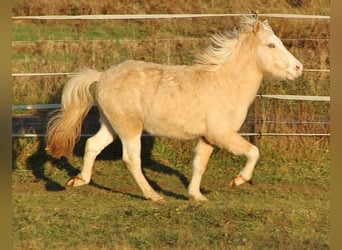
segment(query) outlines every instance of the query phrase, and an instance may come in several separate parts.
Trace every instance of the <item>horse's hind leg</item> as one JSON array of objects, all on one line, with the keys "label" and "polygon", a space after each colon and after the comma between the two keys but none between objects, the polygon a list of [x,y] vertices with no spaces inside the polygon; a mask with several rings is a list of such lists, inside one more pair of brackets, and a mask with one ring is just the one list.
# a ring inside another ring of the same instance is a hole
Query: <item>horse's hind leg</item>
[{"label": "horse's hind leg", "polygon": [[245,183],[251,183],[252,175],[256,164],[259,158],[259,151],[257,147],[247,141],[241,136],[237,133],[232,133],[228,135],[216,137],[215,141],[218,146],[222,147],[236,155],[244,155],[247,159],[246,165],[240,172],[229,184],[230,188],[241,185]]},{"label": "horse's hind leg", "polygon": [[205,196],[201,194],[200,189],[200,184],[203,174],[204,173],[210,156],[213,150],[213,147],[201,138],[198,143],[196,147],[194,160],[193,163],[193,173],[191,181],[188,188],[189,198],[194,200],[203,201],[207,200]]},{"label": "horse's hind leg", "polygon": [[142,191],[145,198],[155,201],[163,201],[163,197],[156,193],[147,181],[142,172],[141,167],[141,160],[140,156],[141,150],[141,134],[138,134],[137,136],[127,139],[121,137],[122,144],[123,148],[123,160],[140,188]]},{"label": "horse's hind leg", "polygon": [[101,121],[101,126],[98,132],[93,136],[88,139],[86,143],[82,169],[80,173],[76,176],[72,178],[68,181],[66,185],[76,187],[85,185],[89,183],[91,179],[92,169],[96,158],[99,153],[114,140],[115,135],[104,121]]}]

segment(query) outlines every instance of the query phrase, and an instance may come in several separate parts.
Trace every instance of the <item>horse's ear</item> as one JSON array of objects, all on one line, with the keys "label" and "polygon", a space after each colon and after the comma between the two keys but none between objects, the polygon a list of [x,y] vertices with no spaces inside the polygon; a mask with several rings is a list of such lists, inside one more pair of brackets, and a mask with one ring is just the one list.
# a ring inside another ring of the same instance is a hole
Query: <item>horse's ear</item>
[{"label": "horse's ear", "polygon": [[258,21],[254,24],[253,31],[255,34],[256,34],[261,31],[263,30],[263,23],[259,21]]}]

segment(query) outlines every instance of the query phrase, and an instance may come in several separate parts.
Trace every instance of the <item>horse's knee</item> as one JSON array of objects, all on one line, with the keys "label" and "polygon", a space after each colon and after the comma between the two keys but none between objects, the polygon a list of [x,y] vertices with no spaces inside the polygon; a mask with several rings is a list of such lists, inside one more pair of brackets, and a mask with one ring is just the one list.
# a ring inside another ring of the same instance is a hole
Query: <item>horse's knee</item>
[{"label": "horse's knee", "polygon": [[86,141],[85,150],[85,154],[99,155],[98,154],[103,150],[97,146],[93,139],[91,138],[90,138]]},{"label": "horse's knee", "polygon": [[95,137],[91,137],[86,141],[85,150],[86,153],[91,153],[95,155],[97,155],[109,144],[114,140],[110,138],[106,139],[102,138],[98,138],[94,136]]},{"label": "horse's knee", "polygon": [[247,155],[248,159],[256,161],[259,159],[260,155],[259,149],[256,146],[252,145],[251,146],[251,147],[247,153]]}]

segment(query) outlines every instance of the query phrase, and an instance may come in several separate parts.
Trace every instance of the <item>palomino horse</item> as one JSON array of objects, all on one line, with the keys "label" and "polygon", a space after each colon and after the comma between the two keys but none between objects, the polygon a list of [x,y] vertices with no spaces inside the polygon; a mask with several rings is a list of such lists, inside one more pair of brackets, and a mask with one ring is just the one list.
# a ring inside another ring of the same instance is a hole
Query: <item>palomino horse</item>
[{"label": "palomino horse", "polygon": [[198,139],[193,164],[193,174],[188,189],[189,198],[196,200],[207,200],[200,192],[200,183],[214,145],[247,158],[246,165],[230,183],[230,187],[238,186],[251,180],[253,171],[259,157],[259,150],[239,135],[238,131],[245,119],[249,107],[256,95],[264,75],[268,75],[285,80],[293,80],[301,75],[303,66],[284,46],[279,38],[275,35],[267,21],[260,22],[254,15],[242,17],[239,29],[222,34],[217,34],[212,37],[212,44],[203,53],[198,56],[195,64],[189,66],[181,65],[165,65],[131,60],[115,65],[103,72],[87,69],[75,75],[64,87],[61,102],[63,107],[55,113],[49,121],[46,140],[48,153],[57,158],[72,153],[74,146],[80,135],[82,122],[94,101],[89,89],[91,85],[96,84],[95,99],[98,105],[101,127],[95,135],[87,140],[82,170],[79,174],[68,181],[67,186],[81,186],[90,183],[94,161],[97,155],[117,137],[121,138],[123,149],[123,160],[141,189],[145,198],[157,201],[164,200],[150,185],[142,173],[140,156],[142,131],[145,131],[154,136],[162,136],[178,139]]}]

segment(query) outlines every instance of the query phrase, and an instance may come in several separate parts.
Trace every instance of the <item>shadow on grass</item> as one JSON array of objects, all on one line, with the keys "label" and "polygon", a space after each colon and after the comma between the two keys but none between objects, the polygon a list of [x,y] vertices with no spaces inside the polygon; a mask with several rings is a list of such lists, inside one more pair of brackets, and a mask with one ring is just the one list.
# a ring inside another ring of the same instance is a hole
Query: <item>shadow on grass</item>
[{"label": "shadow on grass", "polygon": [[[46,162],[49,162],[59,169],[67,172],[68,176],[72,177],[79,173],[79,169],[75,167],[69,162],[67,158],[63,157],[60,159],[54,159],[45,152],[45,142],[43,138],[38,141],[39,145],[38,150],[30,156],[28,158],[26,162],[28,167],[32,172],[37,180],[43,180],[45,183],[45,189],[48,191],[61,191],[65,190],[65,187],[46,174],[44,167]],[[143,136],[142,139],[142,150],[141,154],[143,170],[148,169],[162,174],[173,175],[177,177],[186,189],[189,184],[187,177],[177,170],[165,165],[155,162],[151,157],[154,142],[155,138]],[[117,160],[121,160],[122,152],[122,146],[120,141],[117,140],[103,150],[97,159],[114,161]],[[170,190],[166,190],[159,186],[157,182],[150,179],[144,174],[148,181],[153,188],[164,195],[178,199],[187,200],[188,198],[182,194],[178,194]],[[91,181],[89,185],[91,185],[97,188],[111,192],[127,195],[133,198],[142,199],[142,197],[134,194],[113,190],[113,189]],[[77,144],[74,151],[75,155],[83,157],[86,139],[82,138]]]}]

